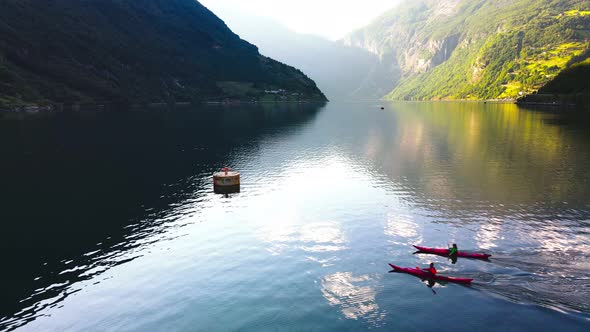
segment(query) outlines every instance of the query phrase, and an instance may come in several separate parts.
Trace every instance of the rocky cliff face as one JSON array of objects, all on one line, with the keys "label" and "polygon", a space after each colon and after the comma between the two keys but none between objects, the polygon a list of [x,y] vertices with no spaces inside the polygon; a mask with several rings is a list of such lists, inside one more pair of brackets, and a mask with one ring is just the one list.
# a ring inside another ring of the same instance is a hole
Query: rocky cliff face
[{"label": "rocky cliff face", "polygon": [[380,70],[386,70],[394,84],[400,79],[402,75],[423,73],[449,59],[453,51],[457,47],[460,40],[460,34],[454,34],[449,36],[437,37],[427,36],[423,32],[424,27],[452,16],[456,13],[460,0],[441,0],[439,1],[421,1],[411,4],[407,3],[383,15],[367,27],[354,32],[345,37],[341,42],[347,46],[362,48],[379,56],[382,62]]},{"label": "rocky cliff face", "polygon": [[363,48],[379,56],[395,86],[389,97],[397,99],[457,99],[512,98],[532,92],[542,86],[571,64],[571,60],[589,48],[590,32],[590,2],[581,0],[418,0],[408,1],[377,19],[366,27],[350,34],[342,42],[347,45]]},{"label": "rocky cliff face", "polygon": [[402,57],[401,68],[406,73],[423,73],[438,65],[439,65],[448,60],[455,49],[458,46],[460,35],[456,34],[442,39],[430,39],[425,41],[413,40],[408,47],[404,49],[400,52]]}]

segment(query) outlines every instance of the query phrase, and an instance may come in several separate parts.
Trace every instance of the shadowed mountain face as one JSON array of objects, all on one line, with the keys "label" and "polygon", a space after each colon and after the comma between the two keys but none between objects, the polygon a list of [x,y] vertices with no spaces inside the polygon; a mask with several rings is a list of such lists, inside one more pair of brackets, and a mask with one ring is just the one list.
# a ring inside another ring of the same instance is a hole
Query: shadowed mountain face
[{"label": "shadowed mountain face", "polygon": [[[590,58],[584,61],[576,63],[559,74],[554,79],[544,86],[535,94],[528,95],[518,100],[519,103],[526,104],[532,104],[553,105],[558,104],[564,106],[570,106],[575,105],[581,109],[590,110],[590,78]],[[575,122],[579,125],[588,125],[588,119],[581,121],[575,118]]]},{"label": "shadowed mountain face", "polygon": [[550,82],[539,91],[539,93],[566,94],[583,94],[590,95],[590,59],[576,64],[560,73],[554,80]]},{"label": "shadowed mountain face", "polygon": [[318,36],[295,33],[280,23],[271,19],[226,8],[217,14],[228,24],[231,29],[242,37],[254,43],[259,47],[262,54],[297,67],[310,76],[327,96],[331,100],[377,99],[388,93],[393,87],[393,74],[388,66],[381,62],[377,55],[361,48],[347,46],[339,42],[334,42]]},{"label": "shadowed mountain face", "polygon": [[308,99],[325,99],[313,81],[296,69],[260,55],[256,47],[242,40],[209,10],[195,0],[89,0],[85,1],[3,0],[0,15],[0,88],[0,103],[15,104],[26,102],[67,102],[126,101],[143,102],[208,100],[228,97],[257,98],[267,89],[282,89],[303,95]]}]

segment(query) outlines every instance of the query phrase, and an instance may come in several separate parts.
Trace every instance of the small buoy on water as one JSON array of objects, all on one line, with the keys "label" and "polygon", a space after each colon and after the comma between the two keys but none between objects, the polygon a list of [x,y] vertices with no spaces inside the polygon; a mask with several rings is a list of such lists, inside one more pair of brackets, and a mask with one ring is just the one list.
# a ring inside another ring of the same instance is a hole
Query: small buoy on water
[{"label": "small buoy on water", "polygon": [[383,106],[379,107],[382,109],[380,110],[384,110],[384,107]]},{"label": "small buoy on water", "polygon": [[214,187],[215,192],[229,193],[238,192],[240,191],[240,173],[232,170],[231,168],[225,167],[219,172],[215,172],[213,175]]}]

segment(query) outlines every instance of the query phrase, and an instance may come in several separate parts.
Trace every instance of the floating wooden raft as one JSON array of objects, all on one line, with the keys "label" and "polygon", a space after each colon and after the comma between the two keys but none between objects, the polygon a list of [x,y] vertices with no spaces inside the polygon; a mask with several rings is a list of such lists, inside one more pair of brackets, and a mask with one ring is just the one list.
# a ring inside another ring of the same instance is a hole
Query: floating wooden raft
[{"label": "floating wooden raft", "polygon": [[240,173],[232,170],[231,168],[225,167],[220,172],[216,172],[213,174],[214,186],[217,187],[240,187]]}]

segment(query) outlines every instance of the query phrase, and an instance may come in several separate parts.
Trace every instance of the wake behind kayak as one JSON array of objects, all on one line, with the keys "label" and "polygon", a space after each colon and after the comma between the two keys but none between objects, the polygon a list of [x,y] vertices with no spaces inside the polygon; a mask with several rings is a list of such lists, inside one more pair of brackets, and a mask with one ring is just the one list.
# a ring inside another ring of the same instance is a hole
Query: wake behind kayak
[{"label": "wake behind kayak", "polygon": [[413,275],[422,279],[436,280],[464,284],[470,284],[473,279],[469,278],[461,278],[449,277],[440,275],[436,275],[429,273],[417,268],[406,268],[397,266],[390,263],[389,264],[395,272],[405,273]]}]

